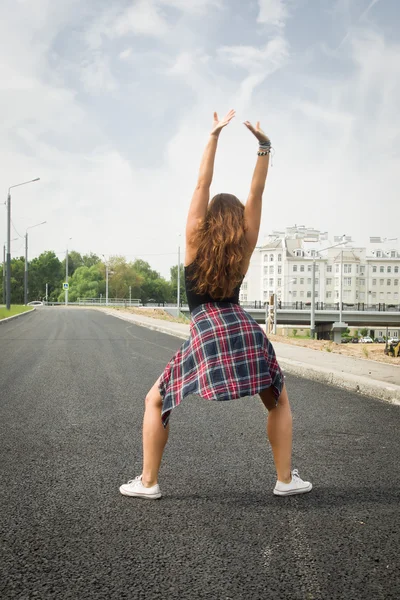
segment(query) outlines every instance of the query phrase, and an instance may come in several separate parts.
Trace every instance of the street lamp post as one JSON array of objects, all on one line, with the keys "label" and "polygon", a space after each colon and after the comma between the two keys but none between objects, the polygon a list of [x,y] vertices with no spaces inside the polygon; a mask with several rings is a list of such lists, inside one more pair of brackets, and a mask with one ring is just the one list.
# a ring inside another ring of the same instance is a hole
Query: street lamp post
[{"label": "street lamp post", "polygon": [[17,187],[38,181],[41,179],[36,177],[35,179],[31,180],[18,184],[9,187],[8,191],[7,200],[7,261],[6,284],[6,307],[9,311],[11,307],[11,246],[10,248],[11,241],[10,236],[11,228],[11,194],[10,190]]},{"label": "street lamp post", "polygon": [[24,283],[24,304],[27,305],[28,301],[28,230],[37,227],[46,223],[46,221],[43,222],[32,226],[31,226],[26,229],[25,238],[25,260]]}]

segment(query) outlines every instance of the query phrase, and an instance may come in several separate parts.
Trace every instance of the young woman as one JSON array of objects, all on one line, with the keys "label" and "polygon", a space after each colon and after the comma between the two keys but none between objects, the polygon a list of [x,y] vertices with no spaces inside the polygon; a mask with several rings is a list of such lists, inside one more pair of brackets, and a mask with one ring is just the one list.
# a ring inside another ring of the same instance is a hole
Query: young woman
[{"label": "young woman", "polygon": [[244,124],[258,140],[259,148],[249,196],[245,206],[232,194],[218,194],[209,203],[209,192],[212,180],[215,156],[220,132],[236,115],[232,109],[221,121],[214,112],[214,124],[201,163],[197,184],[190,205],[186,229],[185,283],[191,316],[190,337],[171,360],[146,397],[143,427],[143,465],[142,474],[119,488],[123,495],[151,499],[161,498],[158,475],[164,449],[168,438],[170,413],[188,394],[196,394],[206,399],[227,400],[258,394],[268,411],[267,431],[273,454],[278,477],[273,493],[282,496],[310,492],[313,484],[300,479],[297,470],[291,471],[292,436],[292,416],[283,376],[272,346],[261,327],[239,306],[239,290],[258,239],[261,216],[262,198],[268,171],[271,143],[258,124],[254,128],[247,120]]}]

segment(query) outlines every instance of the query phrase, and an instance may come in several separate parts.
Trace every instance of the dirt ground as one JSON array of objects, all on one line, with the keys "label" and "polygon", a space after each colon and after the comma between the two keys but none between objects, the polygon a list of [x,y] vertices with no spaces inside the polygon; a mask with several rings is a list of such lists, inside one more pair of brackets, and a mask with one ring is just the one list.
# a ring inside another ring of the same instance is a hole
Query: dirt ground
[{"label": "dirt ground", "polygon": [[[331,352],[362,359],[372,360],[399,366],[400,370],[400,357],[395,358],[384,355],[385,344],[354,344],[350,343],[346,344],[336,344],[332,342],[297,338],[270,334],[268,337],[272,341],[300,346],[322,351]],[[131,308],[118,308],[116,309],[144,316],[174,322],[189,323],[189,320],[184,317],[178,319],[172,316],[164,310],[160,308]]]}]

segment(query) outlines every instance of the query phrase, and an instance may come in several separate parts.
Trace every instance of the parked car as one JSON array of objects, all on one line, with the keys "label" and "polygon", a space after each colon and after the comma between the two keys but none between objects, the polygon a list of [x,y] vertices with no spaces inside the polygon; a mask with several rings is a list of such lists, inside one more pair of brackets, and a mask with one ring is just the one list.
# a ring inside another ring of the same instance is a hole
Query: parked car
[{"label": "parked car", "polygon": [[360,339],[360,343],[373,343],[373,339],[369,336],[365,336]]},{"label": "parked car", "polygon": [[341,338],[341,343],[344,344],[348,343],[353,340],[349,337],[345,336]]},{"label": "parked car", "polygon": [[377,343],[385,343],[385,339],[383,337],[379,336],[375,338],[374,342]]},{"label": "parked car", "polygon": [[27,304],[27,306],[42,306],[45,304],[41,301],[32,301]]},{"label": "parked car", "polygon": [[359,343],[359,338],[354,337],[351,339],[351,343]]},{"label": "parked car", "polygon": [[399,341],[399,339],[397,338],[393,338],[393,337],[388,339],[388,344],[392,345],[392,344],[394,345],[398,343]]}]

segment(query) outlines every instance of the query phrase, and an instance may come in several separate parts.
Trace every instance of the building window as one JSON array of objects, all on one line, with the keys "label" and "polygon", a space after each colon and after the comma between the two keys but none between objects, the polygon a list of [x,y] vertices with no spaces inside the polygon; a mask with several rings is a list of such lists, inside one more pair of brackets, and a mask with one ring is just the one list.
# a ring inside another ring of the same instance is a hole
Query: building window
[{"label": "building window", "polygon": [[263,281],[263,287],[266,288],[268,284],[268,280],[265,278]]},{"label": "building window", "polygon": [[327,278],[326,283],[328,286],[332,285],[332,278]]},{"label": "building window", "polygon": [[307,278],[307,284],[310,285],[311,285],[312,281],[311,278]]},{"label": "building window", "polygon": [[339,264],[336,264],[335,267],[335,273],[339,273]]},{"label": "building window", "polygon": [[376,279],[372,279],[372,285],[375,286],[377,281]]},{"label": "building window", "polygon": [[319,265],[317,263],[315,266],[315,269],[318,273],[319,269]]},{"label": "building window", "polygon": [[365,266],[360,266],[360,275],[363,276],[365,275]]},{"label": "building window", "polygon": [[339,299],[339,291],[335,291],[335,299]]},{"label": "building window", "polygon": [[315,291],[315,297],[318,298],[319,294],[319,292],[317,291]]},{"label": "building window", "polygon": [[300,285],[304,285],[304,278],[300,278]]},{"label": "building window", "polygon": [[399,280],[398,279],[394,279],[394,286],[398,286],[399,282]]},{"label": "building window", "polygon": [[311,298],[311,291],[307,291],[307,298]]},{"label": "building window", "polygon": [[384,273],[384,266],[380,266],[380,273]]},{"label": "building window", "polygon": [[382,279],[378,280],[380,281],[380,286],[383,286],[384,284],[384,279]]},{"label": "building window", "polygon": [[344,273],[346,273],[351,274],[352,272],[352,265],[350,264],[345,264],[344,267]]},{"label": "building window", "polygon": [[396,256],[396,251],[391,251],[391,258],[395,258]]},{"label": "building window", "polygon": [[297,278],[294,278],[292,281],[292,282],[295,286],[297,283]]},{"label": "building window", "polygon": [[293,265],[293,272],[297,272],[297,265]]},{"label": "building window", "polygon": [[264,254],[264,260],[263,258],[264,262],[266,262],[268,261],[268,254]]},{"label": "building window", "polygon": [[282,255],[280,254],[278,254],[278,261],[281,262],[282,260]]},{"label": "building window", "polygon": [[360,292],[360,299],[361,301],[365,301],[365,292]]},{"label": "building window", "polygon": [[270,274],[274,274],[274,266],[270,266],[269,268],[269,272]]},{"label": "building window", "polygon": [[317,277],[315,280],[315,285],[319,285],[319,280]]},{"label": "building window", "polygon": [[329,290],[326,294],[326,298],[329,299],[333,298],[332,297],[332,292],[330,291]]},{"label": "building window", "polygon": [[387,281],[387,285],[390,286],[391,284],[391,279],[388,279]]},{"label": "building window", "polygon": [[312,265],[308,265],[307,271],[310,272],[312,271]]},{"label": "building window", "polygon": [[329,265],[327,267],[327,273],[331,273],[332,271],[332,267],[333,266]]},{"label": "building window", "polygon": [[344,285],[349,286],[351,286],[352,278],[346,277],[344,279]]},{"label": "building window", "polygon": [[399,272],[399,268],[400,267],[396,266],[394,268],[394,273],[398,273]]},{"label": "building window", "polygon": [[247,284],[248,286],[247,282],[244,282],[242,287],[243,291],[247,291]]},{"label": "building window", "polygon": [[304,298],[302,297],[304,297],[304,292],[302,289],[300,292],[300,297]]},{"label": "building window", "polygon": [[282,280],[281,278],[278,278],[277,283],[278,286],[281,286]]},{"label": "building window", "polygon": [[273,262],[274,260],[274,255],[272,254],[271,253],[269,258],[270,262]]},{"label": "building window", "polygon": [[365,286],[365,279],[361,278],[359,280],[360,287],[361,285],[362,287]]},{"label": "building window", "polygon": [[382,292],[380,292],[379,296],[382,301],[384,300],[384,293]]},{"label": "building window", "polygon": [[243,299],[245,301],[247,301],[247,294],[244,294]]},{"label": "building window", "polygon": [[304,272],[305,268],[304,265],[300,265],[300,271],[303,272]]},{"label": "building window", "polygon": [[264,300],[268,299],[268,291],[264,291],[263,294],[263,298]]},{"label": "building window", "polygon": [[338,286],[339,284],[339,278],[337,277],[335,277],[335,286]]},{"label": "building window", "polygon": [[271,279],[269,279],[269,286],[272,287],[273,287],[274,283],[274,281],[271,277]]},{"label": "building window", "polygon": [[399,297],[399,293],[397,292],[395,292],[394,295],[394,300],[397,301],[398,301]]},{"label": "building window", "polygon": [[350,298],[351,291],[349,290],[344,290],[343,295],[344,299],[349,300],[347,299],[351,299]]},{"label": "building window", "polygon": [[376,253],[376,255],[379,259],[382,255],[382,252],[378,250]]},{"label": "building window", "polygon": [[391,266],[388,266],[387,269],[387,273],[391,273]]},{"label": "building window", "polygon": [[265,274],[263,275],[267,275],[268,273],[268,267],[264,267],[263,273]]},{"label": "building window", "polygon": [[292,297],[297,297],[297,291],[293,291],[292,295],[294,296]]},{"label": "building window", "polygon": [[282,266],[279,265],[278,268],[278,274],[281,274],[282,272]]},{"label": "building window", "polygon": [[374,274],[375,273],[377,272],[377,267],[375,266],[374,265],[372,269]]},{"label": "building window", "polygon": [[372,298],[375,299],[376,299],[377,293],[376,292],[372,292]]}]

